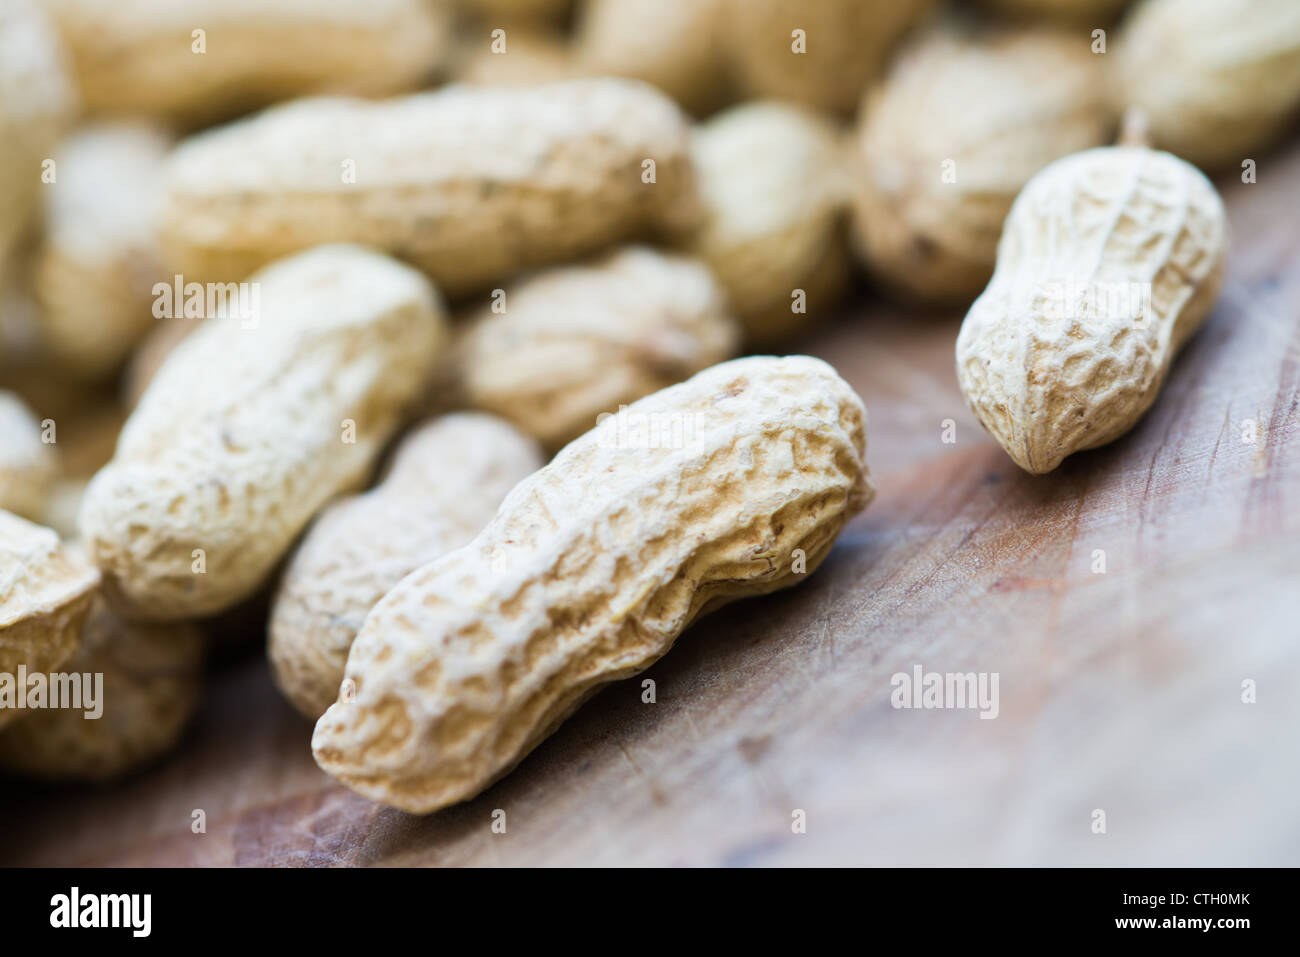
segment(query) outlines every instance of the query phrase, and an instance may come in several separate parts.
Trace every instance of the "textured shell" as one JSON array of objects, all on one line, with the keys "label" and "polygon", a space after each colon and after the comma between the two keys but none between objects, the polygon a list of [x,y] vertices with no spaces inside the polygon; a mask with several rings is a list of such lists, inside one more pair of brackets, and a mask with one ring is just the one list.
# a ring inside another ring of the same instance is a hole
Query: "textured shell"
[{"label": "textured shell", "polygon": [[592,0],[583,6],[575,40],[579,61],[592,73],[633,77],[655,85],[692,112],[703,113],[721,104],[728,96],[725,64],[721,51],[719,34],[725,0]]},{"label": "textured shell", "polygon": [[[1022,30],[963,35],[945,30],[932,32],[900,56],[885,79],[866,97],[858,136],[857,177],[854,224],[856,246],[874,276],[897,293],[916,300],[967,306],[992,276],[1002,224],[1017,194],[1033,174],[1056,158],[1109,142],[1114,123],[1101,57],[1090,53],[1087,35],[1047,30]],[[945,162],[951,161],[954,181],[944,181]]]},{"label": "textured shell", "polygon": [[1237,165],[1287,130],[1300,108],[1300,2],[1286,0],[1147,0],[1125,21],[1117,49],[1123,105],[1140,107],[1147,116],[1154,144],[1208,170]]},{"label": "textured shell", "polygon": [[[184,122],[204,122],[282,99],[314,92],[341,92],[383,96],[419,87],[437,65],[448,44],[451,23],[444,4],[418,0],[274,0],[82,0],[44,0],[70,49],[80,87],[89,109],[99,112],[152,114]],[[192,30],[206,30],[207,52],[192,52]]]},{"label": "textured shell", "polygon": [[58,473],[58,461],[53,448],[42,440],[41,425],[19,397],[7,391],[0,391],[0,508],[30,519],[37,519],[41,516],[50,488]]},{"label": "textured shell", "polygon": [[13,247],[35,211],[40,193],[41,167],[76,110],[76,97],[68,72],[64,51],[53,26],[43,11],[30,0],[6,0],[0,7],[0,274]]},{"label": "textured shell", "polygon": [[1209,314],[1221,284],[1226,241],[1225,215],[1218,193],[1198,170],[1170,154],[1137,147],[1110,147],[1086,151],[1058,161],[1034,176],[1017,200],[1006,222],[994,278],[965,318],[956,345],[957,374],[962,391],[981,422],[1021,467],[1034,474],[1052,471],[1068,454],[1108,443],[1128,431],[1153,402],[1176,352]]},{"label": "textured shell", "polygon": [[[889,54],[900,37],[930,9],[933,0],[799,0],[726,0],[723,29],[728,53],[742,90],[749,96],[787,99],[832,112],[849,113],[855,108],[865,84],[883,69]],[[806,53],[793,53],[792,31],[803,30],[806,37]]]},{"label": "textured shell", "polygon": [[65,140],[56,152],[57,181],[47,186],[46,235],[36,255],[34,291],[41,308],[41,327],[44,344],[63,367],[86,376],[100,376],[113,372],[151,323],[151,287],[163,276],[156,236],[156,220],[161,198],[159,182],[170,138],[157,128],[132,123],[87,127]]},{"label": "textured shell", "polygon": [[[53,531],[0,510],[0,674],[16,675],[20,664],[31,672],[49,672],[66,662],[77,650],[80,629],[99,578],[97,571],[79,555],[66,549]],[[9,709],[0,709],[0,726],[14,719],[19,713]]]},{"label": "textured shell", "polygon": [[[276,108],[247,121],[195,137],[177,149],[170,168],[165,233],[171,253],[187,278],[236,278],[267,259],[322,241],[362,242],[386,249],[427,271],[447,294],[466,293],[523,268],[568,260],[614,241],[659,227],[693,222],[698,212],[684,116],[672,102],[649,86],[628,80],[599,79],[524,88],[462,85],[391,101],[308,100]],[[642,182],[642,162],[656,160],[656,183]],[[355,162],[356,183],[342,181],[346,162]]]},{"label": "textured shell", "polygon": [[633,405],[628,414],[657,422],[689,420],[671,443],[633,440],[636,418],[610,419],[563,450],[552,463],[515,487],[490,525],[469,545],[413,573],[397,585],[368,616],[351,650],[346,673],[356,688],[351,700],[336,702],[317,724],[312,746],[319,765],[367,797],[414,812],[428,812],[472,796],[516,764],[601,685],[642,671],[665,653],[692,619],[729,601],[793,585],[805,576],[792,570],[793,552],[804,549],[808,571],[815,569],[848,519],[868,503],[874,491],[865,467],[865,409],[853,390],[819,359],[754,357],[723,363]]},{"label": "textured shell", "polygon": [[534,275],[507,289],[503,314],[485,306],[462,326],[453,352],[452,373],[455,387],[466,404],[504,417],[553,450],[595,426],[597,417],[685,378],[735,354],[740,332],[727,310],[724,294],[707,269],[696,260],[632,246],[583,265],[560,267]]},{"label": "textured shell", "polygon": [[288,566],[273,605],[269,628],[269,655],[277,685],[298,710],[314,720],[337,698],[349,649],[367,613],[404,575],[469,542],[488,522],[512,487],[543,464],[539,448],[507,423],[480,413],[457,413],[437,419],[411,433],[400,443],[385,480],[370,492],[334,503],[317,518]]},{"label": "textured shell", "polygon": [[81,650],[60,669],[64,673],[103,674],[101,717],[87,720],[85,710],[63,708],[28,711],[0,736],[0,767],[23,775],[50,780],[104,781],[127,774],[172,749],[199,705],[202,683],[203,638],[196,626],[182,623],[161,625],[128,622],[113,612],[102,598],[95,600],[83,627]]},{"label": "textured shell", "polygon": [[[93,559],[105,573],[106,583],[135,616],[159,619],[188,617],[218,611],[247,596],[261,583],[316,511],[333,495],[356,486],[435,368],[446,326],[435,292],[418,272],[364,248],[320,247],[270,267],[250,280],[260,288],[262,317],[254,325],[237,318],[210,318],[170,353],[124,426],[113,460],[91,480],[79,524]],[[195,548],[206,552],[206,573],[192,572]],[[345,441],[344,420],[355,422],[355,442]]]},{"label": "textured shell", "polygon": [[[812,110],[775,102],[752,102],[729,110],[697,128],[692,145],[705,212],[704,224],[687,248],[705,260],[727,291],[729,302],[743,323],[749,344],[760,348],[778,344],[803,331],[835,305],[847,282],[849,267],[843,223],[850,193],[845,154],[837,129]],[[796,288],[806,291],[806,313],[792,312],[792,293]]]}]

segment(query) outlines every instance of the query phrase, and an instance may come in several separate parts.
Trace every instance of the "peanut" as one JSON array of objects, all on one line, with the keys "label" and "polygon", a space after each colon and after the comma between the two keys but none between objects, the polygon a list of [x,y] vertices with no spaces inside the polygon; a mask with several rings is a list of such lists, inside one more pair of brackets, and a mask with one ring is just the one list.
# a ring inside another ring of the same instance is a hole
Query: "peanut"
[{"label": "peanut", "polygon": [[150,331],[143,337],[130,356],[122,376],[121,389],[122,402],[129,408],[134,408],[137,404],[164,361],[177,345],[202,324],[202,319],[186,319],[177,317],[156,323]]},{"label": "peanut", "polygon": [[[516,486],[476,540],[405,577],[368,615],[348,657],[346,675],[353,687],[317,723],[312,745],[319,766],[371,799],[421,814],[470,797],[507,772],[603,684],[640,672],[662,656],[693,619],[734,599],[792,586],[822,561],[845,522],[867,504],[874,491],[864,461],[866,412],[854,391],[819,359],[754,357],[721,364],[630,406],[628,420],[612,417],[570,445],[546,467]],[[644,419],[650,423],[687,422],[676,441],[632,441],[626,424]]]},{"label": "peanut", "polygon": [[404,575],[469,542],[489,522],[511,487],[544,464],[537,446],[501,420],[474,412],[443,416],[412,432],[398,447],[386,478],[370,492],[334,503],[317,518],[287,568],[273,605],[269,627],[269,655],[276,682],[291,704],[315,721],[338,696],[348,652],[366,614]]},{"label": "peanut", "polygon": [[854,243],[873,276],[898,296],[932,303],[968,305],[992,276],[1002,225],[1018,192],[1035,172],[1059,157],[1108,142],[1114,125],[1100,58],[1089,51],[1088,38],[1049,30],[1015,30],[969,35],[943,29],[925,35],[901,55],[885,79],[872,90],[864,104],[859,134]]},{"label": "peanut", "polygon": [[31,523],[8,512],[0,510],[0,727],[22,714],[16,707],[20,666],[30,673],[51,671],[66,662],[77,650],[80,631],[100,575],[77,554],[65,549],[54,531]]},{"label": "peanut", "polygon": [[596,418],[736,354],[738,327],[727,313],[724,293],[700,262],[634,246],[582,265],[555,268],[524,280],[504,291],[504,312],[487,305],[460,327],[450,362],[455,387],[468,405],[502,416],[550,449],[556,449],[596,425]]},{"label": "peanut", "polygon": [[867,82],[882,70],[890,51],[901,36],[928,12],[933,0],[803,0],[797,4],[786,0],[725,0],[724,42],[741,90],[747,96],[787,99],[832,112],[849,113],[854,109]]},{"label": "peanut", "polygon": [[592,73],[633,77],[657,86],[694,114],[706,113],[729,98],[725,65],[719,40],[724,0],[592,0],[583,7],[575,41],[579,61]]},{"label": "peanut", "polygon": [[41,309],[41,329],[45,347],[63,368],[92,379],[113,373],[150,324],[151,286],[163,276],[154,222],[160,203],[159,181],[169,138],[157,129],[132,123],[85,128],[66,140],[55,153],[57,178],[47,189],[46,237],[36,253],[34,292]]},{"label": "peanut", "polygon": [[1121,96],[1125,104],[1140,109],[1148,118],[1155,144],[1209,171],[1237,165],[1283,133],[1300,111],[1300,5],[1291,0],[1241,0],[1232,4],[1216,0],[1148,0],[1138,5],[1123,26],[1117,49]]},{"label": "peanut", "polygon": [[51,446],[43,440],[42,427],[19,397],[9,392],[0,390],[0,508],[34,520],[41,516],[53,481],[58,475],[58,461]]},{"label": "peanut", "polygon": [[[641,231],[689,224],[698,213],[688,150],[688,127],[678,108],[654,89],[634,81],[599,79],[527,88],[460,85],[438,92],[378,103],[332,99],[301,101],[193,139],[176,150],[170,172],[164,230],[181,271],[196,278],[234,279],[269,259],[321,242],[356,241],[386,249],[427,271],[449,296],[474,291],[520,269],[567,260]],[[355,182],[346,182],[347,170],[355,168]],[[652,169],[655,182],[642,181]]]},{"label": "peanut", "polygon": [[333,495],[356,486],[434,369],[445,332],[440,303],[425,279],[407,267],[365,249],[337,246],[317,248],[269,267],[248,282],[259,291],[266,320],[248,324],[237,318],[210,317],[169,355],[124,426],[112,461],[91,480],[79,519],[82,534],[111,594],[134,616],[161,620],[196,616],[227,608],[256,590],[313,515]]},{"label": "peanut", "polygon": [[5,264],[37,209],[43,166],[76,109],[76,96],[66,69],[65,54],[54,29],[42,9],[29,0],[7,0],[0,8],[0,273],[5,273]]},{"label": "peanut", "polygon": [[1019,466],[1031,473],[1051,472],[1070,453],[1106,444],[1127,432],[1154,401],[1175,354],[1209,314],[1220,288],[1226,241],[1224,209],[1214,188],[1197,169],[1170,154],[1134,145],[1092,149],[1058,160],[1035,175],[1017,198],[1004,228],[994,277],[964,319],[955,348],[960,388],[979,419]]},{"label": "peanut", "polygon": [[848,282],[849,266],[844,225],[849,195],[846,159],[836,128],[810,110],[777,102],[750,102],[715,117],[695,130],[692,147],[705,212],[702,226],[685,248],[706,262],[723,285],[751,346],[764,349],[781,343],[807,328],[836,304]]},{"label": "peanut", "polygon": [[477,36],[473,37],[473,47],[458,64],[454,74],[457,82],[510,86],[543,84],[575,79],[582,74],[567,40],[561,35],[547,31],[525,30],[510,30],[503,51],[495,51],[491,43]]},{"label": "peanut", "polygon": [[447,45],[451,24],[444,5],[423,0],[368,0],[362,4],[338,0],[168,0],[44,0],[71,52],[78,85],[88,108],[95,112],[145,114],[187,124],[208,122],[281,99],[316,92],[344,92],[362,95],[387,95],[416,88],[433,72]]},{"label": "peanut", "polygon": [[51,780],[103,781],[117,778],[146,764],[174,747],[200,702],[203,638],[194,624],[148,624],[128,622],[114,613],[102,598],[96,598],[83,627],[81,649],[61,670],[103,676],[99,702],[103,712],[98,718],[88,719],[84,710],[61,708],[29,711],[0,735],[0,767],[26,776]]}]

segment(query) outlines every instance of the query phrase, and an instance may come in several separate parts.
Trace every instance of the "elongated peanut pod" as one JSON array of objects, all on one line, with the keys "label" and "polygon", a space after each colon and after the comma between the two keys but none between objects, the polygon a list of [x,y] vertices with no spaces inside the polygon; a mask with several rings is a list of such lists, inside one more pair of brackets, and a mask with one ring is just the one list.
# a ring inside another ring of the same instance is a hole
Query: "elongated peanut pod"
[{"label": "elongated peanut pod", "polygon": [[370,612],[353,646],[345,672],[354,693],[343,695],[317,723],[312,746],[320,766],[365,796],[414,812],[428,812],[474,795],[517,763],[602,684],[640,672],[664,654],[693,619],[734,599],[795,585],[820,564],[845,523],[868,503],[874,492],[864,461],[866,412],[854,391],[819,359],[754,357],[723,363],[636,403],[567,446],[549,465],[514,488],[488,527],[470,544],[408,575]]},{"label": "elongated peanut pod", "polygon": [[318,248],[273,265],[247,282],[250,313],[209,318],[169,354],[124,426],[112,461],[91,480],[81,509],[80,528],[90,554],[104,572],[108,589],[134,616],[161,620],[219,612],[255,591],[315,513],[330,497],[357,486],[431,374],[446,336],[445,321],[436,293],[422,275],[374,251],[346,246]]},{"label": "elongated peanut pod", "polygon": [[314,720],[337,698],[349,649],[367,613],[404,575],[469,542],[488,522],[512,487],[544,463],[536,445],[502,420],[480,413],[456,413],[436,419],[409,434],[398,446],[386,478],[372,490],[333,504],[317,518],[288,566],[274,602],[269,625],[269,656],[277,685],[298,710]]},{"label": "elongated peanut pod", "polygon": [[450,18],[442,0],[274,0],[114,0],[44,0],[71,52],[79,88],[88,108],[96,113],[145,114],[187,124],[203,124],[275,101],[315,92],[342,92],[366,95],[387,95],[416,88],[436,70],[449,44]]},{"label": "elongated peanut pod", "polygon": [[647,85],[629,80],[599,79],[558,83],[535,88],[458,85],[436,92],[380,102],[338,99],[301,100],[182,143],[171,160],[164,217],[164,240],[178,269],[190,280],[236,279],[268,260],[321,242],[359,242],[385,249],[426,271],[449,296],[480,289],[518,270],[568,260],[634,235],[690,225],[698,214],[684,115],[668,98]]},{"label": "elongated peanut pod", "polygon": [[1210,313],[1221,285],[1226,243],[1226,217],[1217,191],[1197,169],[1170,154],[1132,145],[1088,150],[1054,162],[1034,177],[1016,200],[1003,231],[995,274],[964,320],[956,345],[957,374],[964,396],[982,423],[1021,467],[1032,473],[1049,472],[1071,453],[1105,444],[1126,433],[1152,404],[1179,349]]}]

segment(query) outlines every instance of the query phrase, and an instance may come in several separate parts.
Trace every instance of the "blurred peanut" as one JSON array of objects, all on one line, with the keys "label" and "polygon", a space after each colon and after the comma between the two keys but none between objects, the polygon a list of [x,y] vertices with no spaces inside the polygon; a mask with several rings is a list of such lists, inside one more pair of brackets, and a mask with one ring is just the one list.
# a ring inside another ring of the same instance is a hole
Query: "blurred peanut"
[{"label": "blurred peanut", "polygon": [[438,418],[410,433],[397,448],[387,476],[372,491],[331,504],[314,522],[287,568],[273,606],[269,626],[269,656],[277,685],[299,711],[315,721],[337,697],[351,643],[370,609],[408,573],[469,542],[488,522],[512,487],[544,464],[537,446],[500,419],[477,413],[458,413]]},{"label": "blurred peanut", "polygon": [[372,250],[327,245],[277,263],[248,280],[260,292],[261,315],[251,325],[236,317],[211,317],[169,355],[124,426],[113,460],[93,478],[84,500],[79,524],[88,550],[105,575],[105,587],[133,616],[160,620],[193,617],[227,608],[256,590],[314,514],[329,498],[364,481],[377,455],[436,367],[446,324],[436,294],[422,275]]},{"label": "blurred peanut", "polygon": [[171,285],[171,276],[164,276],[157,245],[156,218],[161,202],[160,178],[169,138],[157,129],[132,123],[87,127],[64,141],[56,151],[57,180],[46,188],[47,203],[45,235],[35,258],[34,292],[40,307],[41,332],[45,347],[62,367],[91,379],[113,373],[151,322],[152,287],[161,280]]},{"label": "blurred peanut", "polygon": [[772,348],[807,330],[837,304],[850,276],[845,224],[850,190],[845,151],[838,132],[826,119],[803,107],[775,102],[752,102],[730,109],[695,129],[692,146],[705,213],[703,225],[685,248],[706,262],[724,287],[731,307],[742,322],[747,342],[753,348]]},{"label": "blurred peanut", "polygon": [[23,714],[17,707],[25,690],[25,675],[47,673],[64,664],[78,649],[80,630],[100,577],[96,570],[79,555],[64,548],[55,532],[5,511],[0,511],[0,727]]},{"label": "blurred peanut", "polygon": [[414,90],[433,74],[446,50],[450,32],[449,12],[442,0],[273,0],[44,0],[70,50],[78,86],[88,109],[96,113],[145,114],[188,125],[200,125],[286,98],[322,92],[378,96]]},{"label": "blurred peanut", "polygon": [[1035,172],[1059,157],[1110,141],[1115,119],[1106,91],[1103,58],[1090,53],[1087,37],[1063,31],[1027,29],[968,34],[945,30],[928,33],[903,53],[865,101],[859,133],[854,228],[855,245],[874,277],[894,292],[912,300],[967,306],[992,276],[1002,225],[1018,192]]},{"label": "blurred peanut", "polygon": [[52,445],[45,441],[41,424],[17,395],[0,389],[0,508],[32,520],[41,518],[52,484],[58,474],[58,460]]},{"label": "blurred peanut", "polygon": [[1300,3],[1290,0],[1142,0],[1124,23],[1117,47],[1118,93],[1122,106],[1138,108],[1147,116],[1154,144],[1210,171],[1239,166],[1257,150],[1269,145],[1290,128],[1300,112]]},{"label": "blurred peanut", "polygon": [[460,328],[452,352],[451,375],[460,398],[470,406],[500,415],[553,451],[594,426],[599,414],[609,412],[736,354],[740,331],[728,312],[723,291],[700,261],[633,246],[585,264],[553,268],[520,281],[469,318]]},{"label": "blurred peanut", "polygon": [[234,280],[270,259],[322,242],[359,242],[385,249],[423,269],[451,296],[475,291],[521,269],[567,260],[636,234],[692,226],[698,215],[686,120],[675,104],[649,86],[629,80],[596,79],[527,88],[459,85],[437,92],[378,103],[337,99],[305,100],[268,111],[252,119],[194,137],[175,151],[168,176],[165,233],[174,262],[187,279]]},{"label": "blurred peanut", "polygon": [[726,0],[722,20],[723,41],[742,93],[749,97],[767,97],[791,100],[830,112],[848,114],[856,107],[866,84],[884,69],[891,51],[900,38],[931,9],[931,0]]},{"label": "blurred peanut", "polygon": [[117,615],[102,598],[96,598],[82,630],[80,651],[61,667],[61,672],[103,677],[94,706],[102,713],[93,718],[87,716],[88,707],[31,709],[0,734],[0,769],[26,776],[49,780],[106,781],[136,770],[170,750],[177,742],[201,700],[203,643],[199,630],[191,624],[149,624],[129,622]]}]

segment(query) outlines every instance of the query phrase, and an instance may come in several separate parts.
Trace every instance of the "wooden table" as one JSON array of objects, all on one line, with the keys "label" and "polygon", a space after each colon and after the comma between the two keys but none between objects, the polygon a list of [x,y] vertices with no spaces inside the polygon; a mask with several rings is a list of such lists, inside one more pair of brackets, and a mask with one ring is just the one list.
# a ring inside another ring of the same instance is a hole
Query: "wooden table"
[{"label": "wooden table", "polygon": [[[826,565],[797,590],[733,606],[699,622],[647,676],[657,681],[657,704],[642,704],[639,679],[608,687],[502,782],[474,801],[423,819],[375,805],[336,785],[312,763],[309,726],[280,700],[256,651],[215,674],[206,706],[180,752],[156,768],[110,789],[44,789],[6,781],[0,811],[0,861],[25,864],[284,865],[1297,864],[1300,860],[1300,197],[1300,146],[1263,156],[1257,185],[1224,182],[1235,242],[1228,284],[1215,314],[1179,360],[1155,408],[1131,434],[1107,448],[1076,456],[1048,477],[1023,475],[977,425],[955,387],[952,351],[958,316],[925,316],[866,298],[807,346],[836,365],[864,396],[871,414],[869,461],[881,493],[847,529]],[[969,710],[903,710],[890,707],[891,676],[920,664],[926,671],[999,673],[1000,715],[988,721]],[[493,834],[493,810],[506,811],[507,833]],[[1244,680],[1257,682],[1257,703],[1242,703]],[[193,810],[205,811],[206,833],[191,833]],[[792,833],[794,810],[806,812],[806,833]],[[1094,810],[1106,812],[1106,833],[1093,833]],[[942,442],[944,419],[955,422],[955,443]],[[1257,422],[1258,441],[1245,443],[1246,420]]]}]

